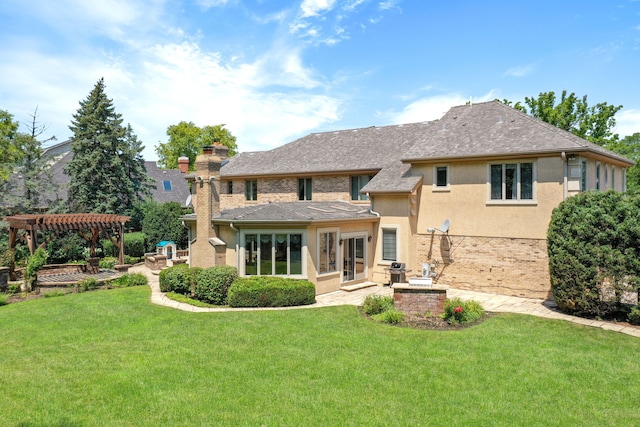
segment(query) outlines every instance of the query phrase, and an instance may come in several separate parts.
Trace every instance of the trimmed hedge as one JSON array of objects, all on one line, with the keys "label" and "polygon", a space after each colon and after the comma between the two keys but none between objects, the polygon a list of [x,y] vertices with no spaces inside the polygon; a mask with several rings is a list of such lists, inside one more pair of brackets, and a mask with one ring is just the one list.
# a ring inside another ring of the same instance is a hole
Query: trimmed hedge
[{"label": "trimmed hedge", "polygon": [[[145,241],[146,235],[140,232],[124,233],[124,245],[125,249],[124,251],[126,255],[137,258],[142,258],[145,254]],[[109,256],[116,257],[118,256],[118,250],[109,239],[103,239],[101,243],[105,257]]]},{"label": "trimmed hedge", "polygon": [[640,197],[611,191],[607,192],[592,191],[570,197],[554,209],[549,227],[547,238],[552,293],[555,301],[561,310],[575,315],[589,317],[605,317],[630,310],[623,300],[623,296],[638,292],[640,282]]},{"label": "trimmed hedge", "polygon": [[238,278],[238,273],[236,268],[231,266],[222,265],[204,269],[202,269],[195,274],[192,274],[194,281],[193,295],[195,299],[216,305],[223,305],[227,304],[227,297],[229,288],[234,281]]},{"label": "trimmed hedge", "polygon": [[189,270],[197,270],[195,269],[190,269],[188,264],[179,264],[163,270],[159,273],[159,280],[160,290],[163,292],[174,292],[186,295],[190,295],[192,292],[192,286],[191,282],[192,272]]},{"label": "trimmed hedge", "polygon": [[230,286],[228,294],[228,304],[232,307],[278,307],[307,305],[315,303],[315,288],[314,284],[306,280],[300,280],[271,276],[256,276],[252,277],[239,278]]}]

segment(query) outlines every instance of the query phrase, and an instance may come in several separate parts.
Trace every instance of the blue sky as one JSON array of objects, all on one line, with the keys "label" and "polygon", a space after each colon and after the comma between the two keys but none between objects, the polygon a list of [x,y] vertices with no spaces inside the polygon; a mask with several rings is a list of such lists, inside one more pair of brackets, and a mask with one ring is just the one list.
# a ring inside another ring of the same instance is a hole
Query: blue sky
[{"label": "blue sky", "polygon": [[68,128],[73,115],[101,76],[105,79],[107,95],[145,145],[144,158],[156,160],[155,145],[167,141],[166,128],[185,119],[201,126],[223,124],[236,136],[240,151],[266,150],[312,132],[433,120],[439,118],[453,105],[504,98],[515,101],[544,92],[566,90],[587,96],[590,104],[601,102],[625,106],[617,115],[617,131],[622,137],[640,131],[640,0],[534,0],[530,1],[474,0],[445,1],[417,0],[104,0],[2,0],[0,4],[0,106],[24,124],[37,107],[40,120],[60,142],[71,136]]}]

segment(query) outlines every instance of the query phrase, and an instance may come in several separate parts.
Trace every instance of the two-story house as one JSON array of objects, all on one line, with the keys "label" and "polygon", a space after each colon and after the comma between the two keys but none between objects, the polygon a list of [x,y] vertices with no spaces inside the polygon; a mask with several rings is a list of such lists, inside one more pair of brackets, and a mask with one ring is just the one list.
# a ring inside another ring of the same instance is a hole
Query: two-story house
[{"label": "two-story house", "polygon": [[191,175],[195,214],[182,217],[190,230],[190,265],[203,267],[224,264],[236,266],[240,275],[277,275],[305,278],[315,283],[318,294],[337,290],[344,286],[365,282],[388,283],[391,262],[405,262],[410,275],[422,275],[425,266],[434,270],[437,282],[459,288],[521,296],[547,298],[550,289],[545,236],[553,208],[570,195],[592,189],[625,191],[625,169],[634,162],[496,101],[451,108],[439,121],[314,133],[269,151],[244,153],[227,160],[225,146],[213,146],[195,160],[197,172]]}]

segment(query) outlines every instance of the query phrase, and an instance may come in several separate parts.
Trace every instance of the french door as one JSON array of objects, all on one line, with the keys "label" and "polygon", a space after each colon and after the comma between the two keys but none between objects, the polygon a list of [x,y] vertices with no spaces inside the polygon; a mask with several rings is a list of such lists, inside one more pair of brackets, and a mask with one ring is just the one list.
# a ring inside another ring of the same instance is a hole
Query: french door
[{"label": "french door", "polygon": [[353,237],[342,235],[342,242],[343,274],[342,281],[345,282],[357,280],[366,278],[366,248],[365,244],[366,240],[366,236],[351,236]]}]

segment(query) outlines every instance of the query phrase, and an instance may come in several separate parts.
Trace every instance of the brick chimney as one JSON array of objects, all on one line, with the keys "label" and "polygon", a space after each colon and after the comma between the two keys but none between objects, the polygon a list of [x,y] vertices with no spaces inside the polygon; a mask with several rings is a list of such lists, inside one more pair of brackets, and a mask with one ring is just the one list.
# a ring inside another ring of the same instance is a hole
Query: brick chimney
[{"label": "brick chimney", "polygon": [[187,174],[188,172],[189,162],[189,158],[185,156],[182,156],[178,158],[178,167],[179,171],[183,174]]},{"label": "brick chimney", "polygon": [[196,240],[192,245],[191,266],[208,267],[225,264],[226,260],[226,246],[218,244],[214,245],[210,242],[211,238],[215,243],[220,241],[216,228],[212,224],[212,218],[220,212],[220,169],[223,161],[227,159],[228,153],[228,147],[218,144],[203,147],[203,153],[197,156],[195,163],[196,177],[193,183],[194,189],[192,197],[196,197],[195,212],[197,217],[196,230]]}]

